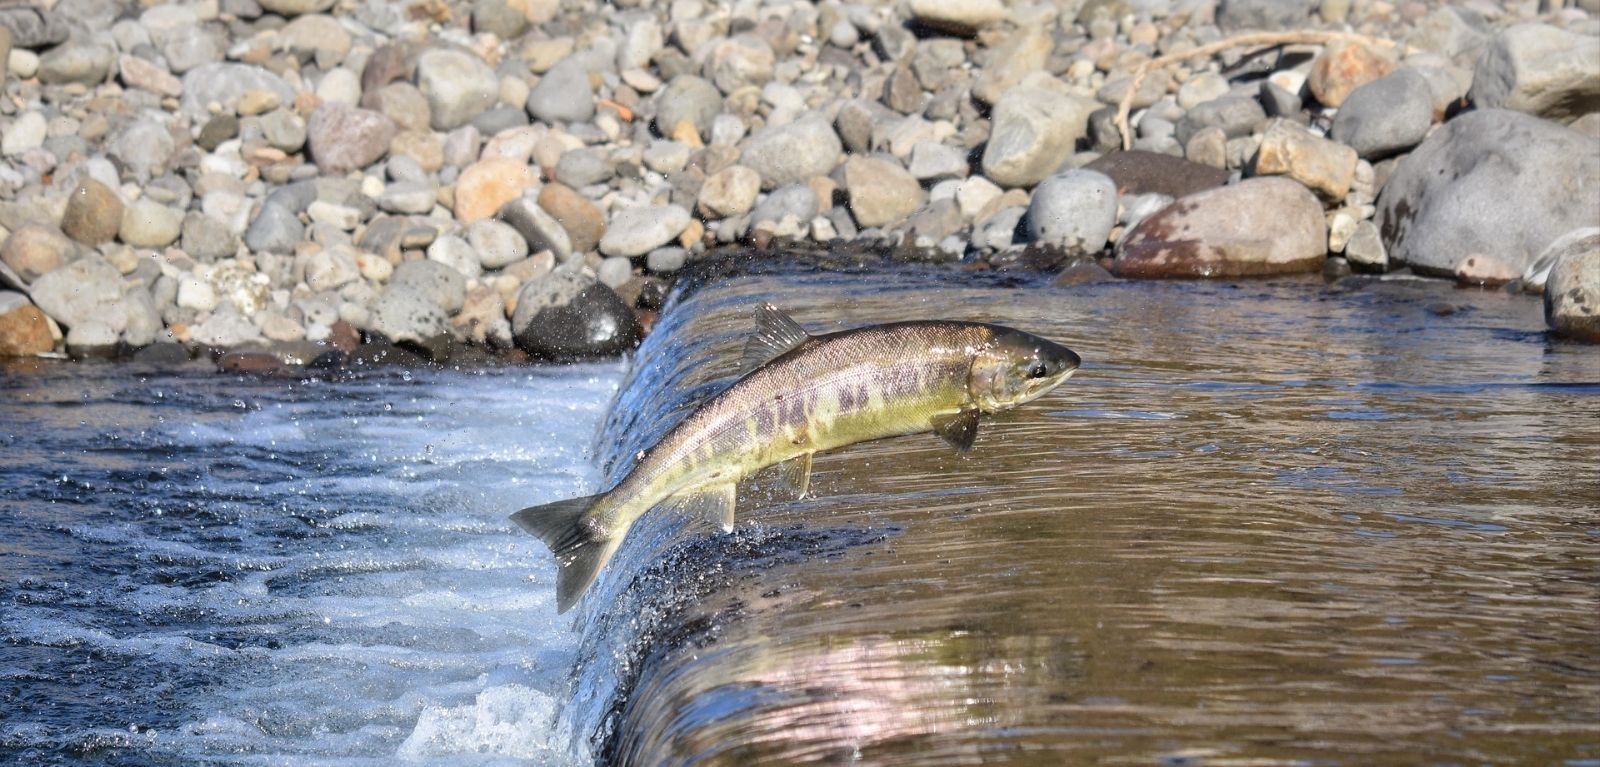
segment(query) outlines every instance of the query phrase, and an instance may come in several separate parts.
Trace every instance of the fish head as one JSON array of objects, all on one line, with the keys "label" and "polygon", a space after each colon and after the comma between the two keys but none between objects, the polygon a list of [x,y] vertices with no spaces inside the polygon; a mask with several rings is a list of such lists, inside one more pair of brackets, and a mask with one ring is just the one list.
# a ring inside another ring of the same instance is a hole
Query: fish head
[{"label": "fish head", "polygon": [[969,393],[981,412],[992,412],[1008,409],[1036,399],[1054,389],[1074,373],[1081,363],[1081,358],[1071,349],[1039,336],[1009,328],[995,327],[990,341],[975,352],[969,378]]}]

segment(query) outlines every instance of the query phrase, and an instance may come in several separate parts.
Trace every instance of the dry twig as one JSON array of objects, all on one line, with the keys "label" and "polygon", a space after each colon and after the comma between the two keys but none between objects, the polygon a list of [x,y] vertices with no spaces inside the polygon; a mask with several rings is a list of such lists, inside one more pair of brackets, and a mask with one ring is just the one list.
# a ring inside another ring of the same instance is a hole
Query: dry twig
[{"label": "dry twig", "polygon": [[1144,62],[1136,69],[1127,92],[1119,102],[1115,122],[1122,139],[1123,151],[1132,149],[1133,137],[1128,123],[1132,103],[1149,71],[1192,58],[1208,57],[1233,48],[1258,45],[1274,47],[1286,45],[1307,44],[1323,45],[1337,41],[1347,41],[1372,46],[1394,47],[1396,42],[1353,33],[1305,30],[1300,31],[1247,33],[1202,46],[1161,56]]}]

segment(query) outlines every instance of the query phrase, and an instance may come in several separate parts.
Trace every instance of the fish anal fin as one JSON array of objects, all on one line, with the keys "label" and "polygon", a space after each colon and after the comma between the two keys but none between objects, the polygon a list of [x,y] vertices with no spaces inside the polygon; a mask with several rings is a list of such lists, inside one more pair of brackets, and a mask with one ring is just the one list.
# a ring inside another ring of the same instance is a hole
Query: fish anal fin
[{"label": "fish anal fin", "polygon": [[597,495],[572,499],[524,509],[510,516],[519,526],[538,537],[550,548],[558,563],[557,600],[558,614],[569,610],[595,580],[618,547],[623,536],[599,537],[584,522],[587,513],[601,497]]},{"label": "fish anal fin", "polygon": [[785,313],[772,304],[764,303],[756,312],[756,331],[747,341],[743,351],[743,367],[747,370],[753,369],[777,357],[806,342],[811,337],[801,326]]},{"label": "fish anal fin", "polygon": [[805,498],[809,491],[809,485],[811,477],[813,453],[806,453],[783,462],[777,465],[778,475],[778,484],[780,489],[795,500],[799,500]]},{"label": "fish anal fin", "polygon": [[736,502],[736,483],[728,482],[679,493],[668,499],[667,503],[670,508],[692,517],[700,517],[720,526],[723,532],[733,531]]},{"label": "fish anal fin", "polygon": [[975,408],[965,408],[954,414],[945,416],[935,416],[932,420],[932,427],[935,434],[960,452],[967,452],[973,445],[978,433],[979,411]]}]

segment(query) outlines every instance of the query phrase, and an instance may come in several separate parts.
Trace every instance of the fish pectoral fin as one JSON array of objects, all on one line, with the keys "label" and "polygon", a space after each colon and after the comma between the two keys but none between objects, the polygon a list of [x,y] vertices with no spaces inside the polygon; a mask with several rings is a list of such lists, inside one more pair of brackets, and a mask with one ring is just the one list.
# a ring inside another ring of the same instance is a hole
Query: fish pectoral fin
[{"label": "fish pectoral fin", "polygon": [[808,493],[811,475],[813,454],[807,453],[777,464],[779,486],[796,500],[804,499]]},{"label": "fish pectoral fin", "polygon": [[967,452],[973,445],[978,432],[979,412],[976,408],[965,408],[952,415],[944,416],[936,416],[931,420],[934,433],[960,452]]},{"label": "fish pectoral fin", "polygon": [[812,337],[801,326],[785,313],[772,304],[765,303],[757,309],[756,316],[757,330],[747,341],[743,351],[742,363],[745,370],[751,370],[803,344]]},{"label": "fish pectoral fin", "polygon": [[729,482],[686,491],[672,497],[667,501],[670,507],[689,516],[702,517],[720,526],[723,532],[732,532],[734,525],[736,490],[736,484]]}]

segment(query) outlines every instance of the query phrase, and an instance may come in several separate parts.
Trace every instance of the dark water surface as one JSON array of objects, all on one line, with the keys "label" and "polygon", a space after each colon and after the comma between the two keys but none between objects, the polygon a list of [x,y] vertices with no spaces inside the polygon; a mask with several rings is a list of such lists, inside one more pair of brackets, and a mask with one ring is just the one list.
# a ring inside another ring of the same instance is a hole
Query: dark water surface
[{"label": "dark water surface", "polygon": [[975,450],[963,458],[929,435],[858,446],[817,459],[813,499],[783,503],[746,498],[735,535],[717,536],[700,523],[648,517],[585,605],[579,697],[567,717],[599,724],[595,750],[618,764],[1515,764],[1600,765],[1600,349],[1546,341],[1536,300],[1419,281],[1366,282],[1338,291],[1316,281],[1104,285],[1031,290],[961,287],[909,273],[898,278],[745,277],[695,293],[667,315],[642,351],[607,428],[618,470],[690,404],[729,381],[756,302],[777,300],[814,332],[879,321],[934,317],[1005,322],[1067,343],[1086,359],[1082,371],[1053,396],[983,425]]},{"label": "dark water surface", "polygon": [[[666,312],[632,368],[386,373],[336,383],[65,364],[0,366],[0,763],[187,764],[1059,765],[1504,764],[1600,765],[1600,349],[1546,340],[1536,300],[1400,279],[1331,290],[1318,281],[983,287],[980,277],[908,271],[883,275],[785,273],[735,278],[686,295]],[[752,482],[731,536],[662,513],[647,516],[580,608],[557,618],[549,554],[504,520],[511,509],[594,491],[695,404],[730,381],[756,304],[771,299],[816,332],[881,321],[931,317],[1005,322],[1065,342],[1085,358],[1084,369],[1053,396],[983,424],[975,450],[960,457],[928,434],[862,445],[818,458],[812,499],[780,503]]]}]

